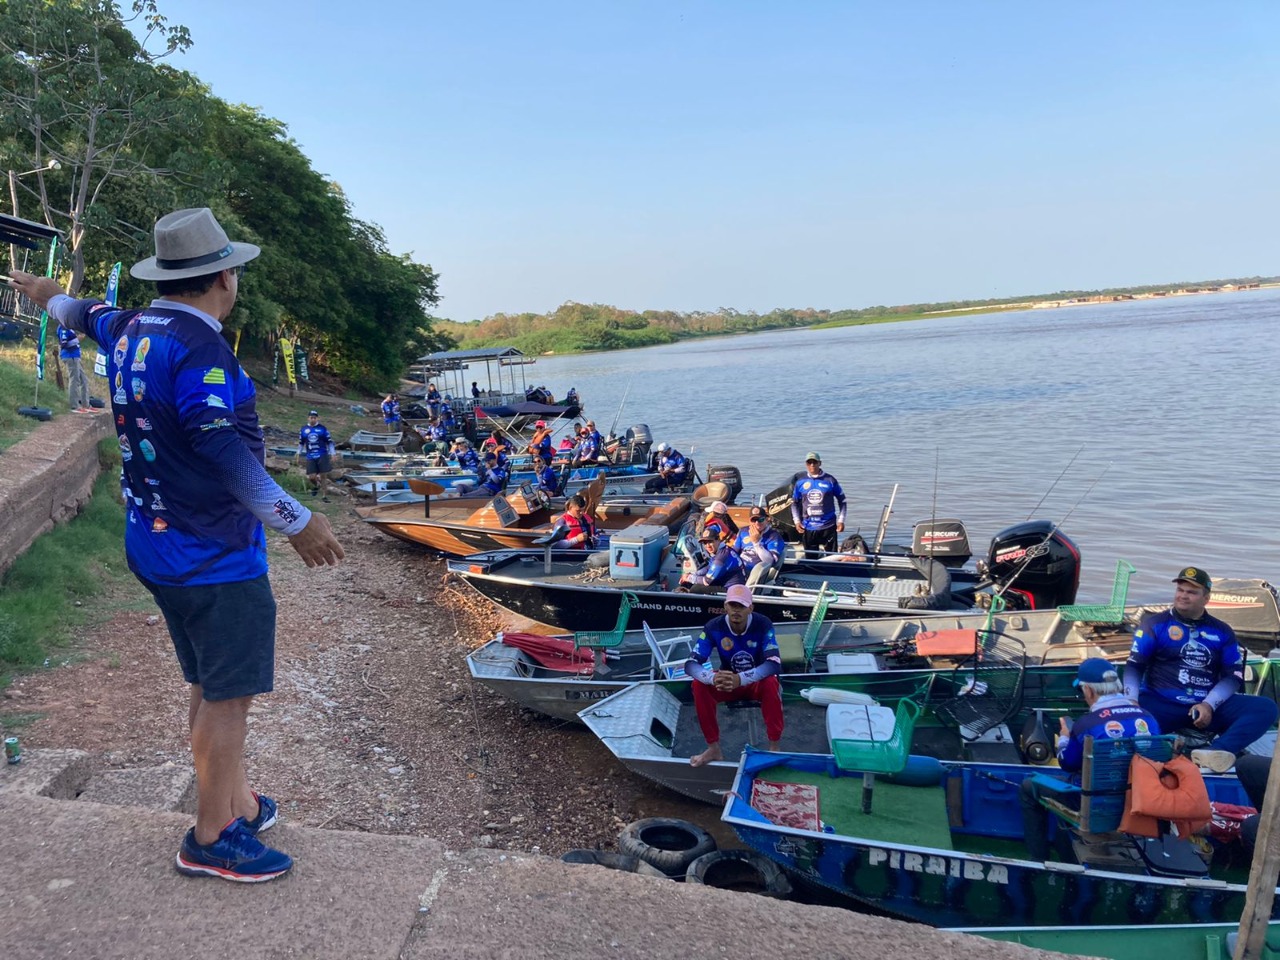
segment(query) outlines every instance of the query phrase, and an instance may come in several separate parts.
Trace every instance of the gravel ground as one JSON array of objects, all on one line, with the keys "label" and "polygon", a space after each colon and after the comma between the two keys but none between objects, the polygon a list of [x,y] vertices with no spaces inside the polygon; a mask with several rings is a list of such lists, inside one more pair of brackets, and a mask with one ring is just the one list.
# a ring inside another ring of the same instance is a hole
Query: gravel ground
[{"label": "gravel ground", "polygon": [[[588,732],[523,709],[471,682],[463,657],[499,629],[499,611],[463,584],[446,582],[444,564],[359,522],[341,495],[327,508],[347,557],[339,567],[308,571],[282,537],[270,536],[271,578],[278,602],[276,690],[252,707],[247,754],[250,777],[257,788],[277,798],[289,819],[314,826],[430,836],[458,849],[486,845],[557,855],[573,847],[613,846],[619,828],[640,816],[671,815],[695,819],[727,840],[714,809],[692,804],[627,773]],[[2,695],[0,713],[39,716],[19,731],[26,745],[86,749],[106,768],[191,763],[186,741],[186,695],[164,625],[146,594],[131,584],[98,602],[124,608],[81,639],[82,661],[20,678]]]}]

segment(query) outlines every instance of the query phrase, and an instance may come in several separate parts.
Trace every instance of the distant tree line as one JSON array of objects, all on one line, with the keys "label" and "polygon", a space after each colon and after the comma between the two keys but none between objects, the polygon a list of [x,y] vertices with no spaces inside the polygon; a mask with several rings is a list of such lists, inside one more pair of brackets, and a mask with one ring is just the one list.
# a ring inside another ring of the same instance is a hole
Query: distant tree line
[{"label": "distant tree line", "polygon": [[210,206],[233,239],[260,244],[264,254],[248,267],[232,324],[245,332],[240,352],[268,355],[282,331],[299,338],[311,351],[310,363],[373,390],[395,382],[408,361],[426,352],[454,345],[435,329],[429,310],[438,303],[438,276],[430,266],[390,252],[380,228],[356,218],[339,185],[316,171],[282,123],[251,107],[229,104],[171,61],[193,41],[184,27],[168,24],[153,0],[134,0],[127,14],[112,0],[0,0],[0,171],[28,172],[14,181],[16,196],[4,206],[61,230],[66,240],[60,276],[78,296],[101,295],[112,262],[124,261],[120,303],[144,303],[154,294],[149,284],[128,279],[127,265],[152,253],[152,224],[165,212],[187,206]]},{"label": "distant tree line", "polygon": [[467,348],[510,344],[529,354],[582,352],[658,345],[695,337],[755,332],[765,330],[913,318],[932,313],[1099,296],[1130,296],[1182,289],[1275,282],[1278,278],[1251,277],[1082,291],[1070,291],[985,300],[962,300],[838,310],[812,309],[776,309],[768,313],[743,312],[727,307],[711,312],[637,311],[606,305],[568,302],[549,313],[497,314],[470,324],[438,319],[435,329]]}]

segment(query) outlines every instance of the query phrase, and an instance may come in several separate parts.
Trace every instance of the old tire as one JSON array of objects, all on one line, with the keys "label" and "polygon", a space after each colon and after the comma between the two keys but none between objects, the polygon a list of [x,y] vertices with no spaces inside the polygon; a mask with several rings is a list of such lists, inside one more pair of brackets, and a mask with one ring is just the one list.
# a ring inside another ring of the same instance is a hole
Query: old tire
[{"label": "old tire", "polygon": [[630,854],[662,871],[668,877],[683,879],[690,863],[717,848],[713,837],[699,826],[688,821],[671,818],[646,818],[627,825],[619,834],[618,846],[623,853]]},{"label": "old tire", "polygon": [[561,860],[566,863],[599,865],[611,869],[651,876],[666,878],[666,874],[656,868],[634,856],[618,852],[587,849],[573,849],[562,855]]},{"label": "old tire", "polygon": [[709,853],[699,857],[690,864],[686,873],[686,882],[779,898],[788,897],[791,892],[791,886],[781,868],[774,862],[750,850],[724,850]]},{"label": "old tire", "polygon": [[53,414],[51,409],[32,406],[21,406],[16,409],[20,415],[42,421],[51,421]]}]

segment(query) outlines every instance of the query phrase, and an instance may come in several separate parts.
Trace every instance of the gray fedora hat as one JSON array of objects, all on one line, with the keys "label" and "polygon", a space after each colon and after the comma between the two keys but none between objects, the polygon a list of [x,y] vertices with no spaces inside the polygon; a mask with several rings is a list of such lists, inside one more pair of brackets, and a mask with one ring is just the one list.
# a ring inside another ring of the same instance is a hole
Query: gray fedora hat
[{"label": "gray fedora hat", "polygon": [[168,213],[156,222],[154,230],[156,255],[133,265],[129,271],[133,277],[145,280],[180,279],[206,275],[244,264],[260,255],[260,247],[246,243],[231,243],[209,208],[189,208]]}]

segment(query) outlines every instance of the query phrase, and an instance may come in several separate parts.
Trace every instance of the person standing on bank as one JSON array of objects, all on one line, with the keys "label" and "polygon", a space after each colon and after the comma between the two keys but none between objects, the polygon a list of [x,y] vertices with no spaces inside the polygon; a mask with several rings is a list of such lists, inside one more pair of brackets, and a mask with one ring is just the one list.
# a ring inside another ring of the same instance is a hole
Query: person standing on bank
[{"label": "person standing on bank", "polygon": [[823,551],[831,553],[837,551],[837,535],[843,531],[846,512],[846,497],[837,479],[823,471],[821,457],[816,451],[806,454],[806,474],[797,480],[793,489],[791,512],[796,529],[801,532],[806,558],[816,557]]},{"label": "person standing on bank", "polygon": [[57,331],[60,348],[60,358],[67,368],[69,405],[72,411],[82,413],[93,412],[89,399],[88,381],[82,366],[79,338],[75,332],[59,324]]},{"label": "person standing on bank", "polygon": [[1189,725],[1218,735],[1207,749],[1192,750],[1191,760],[1220,774],[1230,770],[1238,756],[1277,721],[1278,706],[1272,699],[1239,693],[1244,677],[1244,659],[1232,627],[1205,612],[1212,588],[1211,578],[1202,568],[1185,567],[1173,580],[1177,589],[1170,609],[1145,616],[1136,630],[1123,676],[1125,693],[1156,717],[1162,728],[1171,733]]},{"label": "person standing on bank", "polygon": [[320,423],[318,411],[310,410],[307,424],[301,428],[299,436],[299,448],[294,460],[296,464],[304,455],[306,459],[306,473],[313,497],[319,493],[325,502],[329,502],[328,491],[328,478],[332,468],[333,441],[326,427]]},{"label": "person standing on bank", "polygon": [[277,821],[277,804],[249,788],[244,763],[246,720],[253,697],[273,689],[276,604],[269,585],[264,524],[286,535],[308,568],[336,564],[345,555],[323,514],[314,514],[278,486],[265,471],[263,437],[256,412],[254,387],[223,336],[223,324],[236,303],[243,266],[261,252],[255,245],[231,242],[208,208],[177,210],[155,223],[156,255],[132,266],[131,275],[156,282],[159,296],[148,308],[128,310],[66,295],[54,280],[14,270],[11,284],[69,329],[92,336],[108,353],[108,374],[122,460],[122,483],[126,506],[125,549],[129,567],[154,597],[165,618],[190,695],[189,718],[198,789],[197,822],[182,841],[175,864],[183,874],[257,883],[282,875],[292,867],[292,858],[263,844],[258,836]]}]

